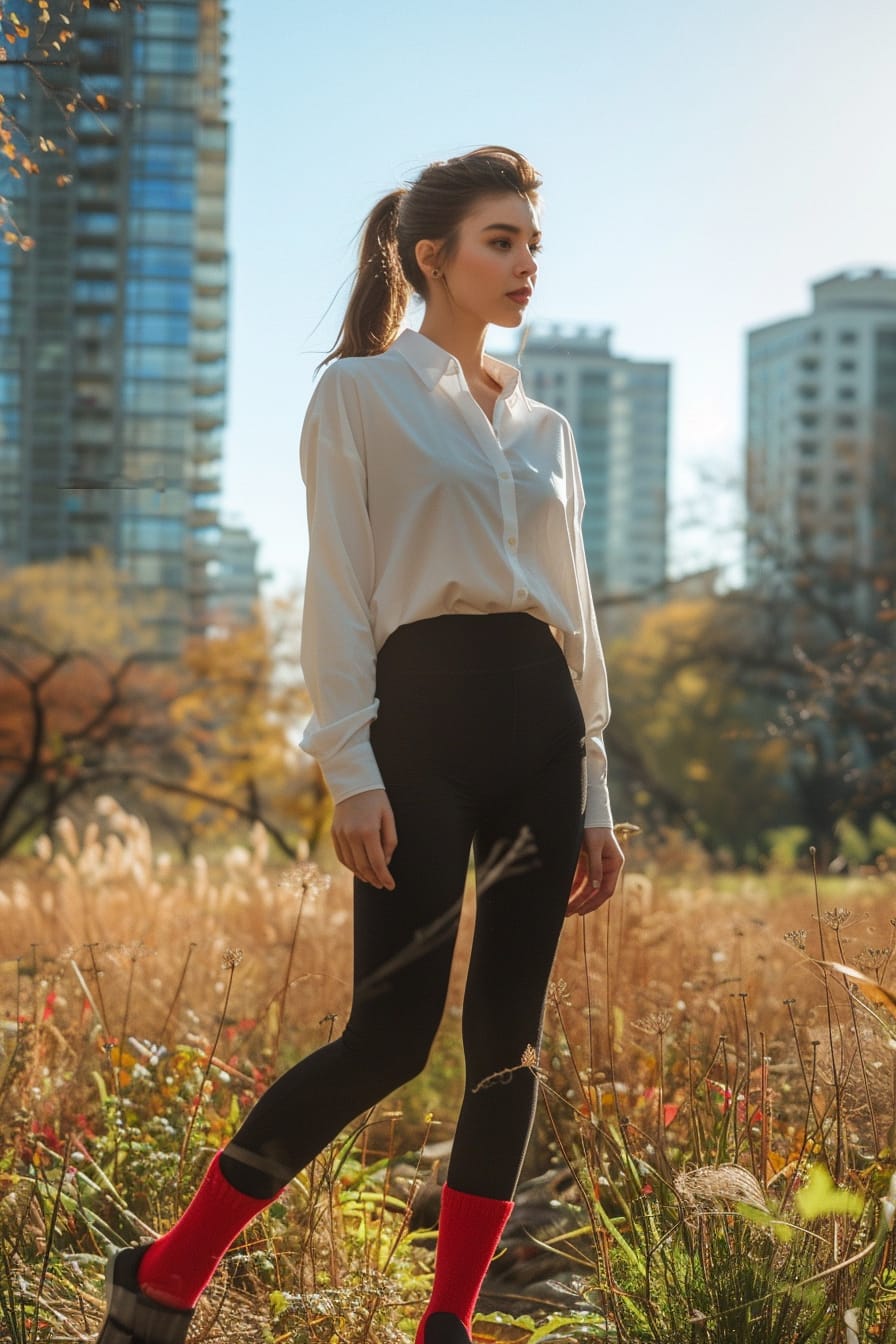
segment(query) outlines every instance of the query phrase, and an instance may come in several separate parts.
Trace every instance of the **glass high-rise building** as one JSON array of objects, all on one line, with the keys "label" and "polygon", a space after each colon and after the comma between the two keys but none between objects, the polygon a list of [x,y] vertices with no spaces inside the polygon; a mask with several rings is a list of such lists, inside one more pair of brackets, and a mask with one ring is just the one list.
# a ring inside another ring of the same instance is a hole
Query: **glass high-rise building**
[{"label": "glass high-rise building", "polygon": [[576,440],[586,502],[583,524],[583,538],[591,580],[597,597],[629,597],[663,589],[667,571],[667,520],[668,430],[671,371],[669,363],[637,360],[616,354],[611,350],[611,329],[536,323],[526,332],[518,357],[528,394],[567,416]]},{"label": "glass high-rise building", "polygon": [[[223,0],[154,0],[115,11],[98,1],[72,15],[77,37],[63,48],[69,65],[46,70],[55,94],[45,97],[24,69],[0,65],[0,87],[6,98],[25,92],[17,106],[33,143],[41,136],[68,149],[64,159],[41,155],[39,174],[13,179],[3,188],[17,222],[35,241],[34,249],[0,248],[0,563],[11,566],[85,555],[100,546],[113,556],[134,595],[152,596],[151,639],[158,649],[174,654],[187,633],[204,629],[213,592],[220,536],[218,510],[227,375],[228,259],[225,224],[228,141],[225,58],[227,8]],[[82,100],[74,112],[64,110],[80,93]],[[59,172],[71,177],[67,186],[57,185]]]},{"label": "glass high-rise building", "polygon": [[752,586],[787,586],[814,567],[815,582],[828,598],[840,598],[852,613],[868,616],[879,602],[878,582],[896,568],[896,271],[878,267],[856,267],[813,282],[811,311],[753,328],[747,334],[747,431],[746,435],[747,575]]}]

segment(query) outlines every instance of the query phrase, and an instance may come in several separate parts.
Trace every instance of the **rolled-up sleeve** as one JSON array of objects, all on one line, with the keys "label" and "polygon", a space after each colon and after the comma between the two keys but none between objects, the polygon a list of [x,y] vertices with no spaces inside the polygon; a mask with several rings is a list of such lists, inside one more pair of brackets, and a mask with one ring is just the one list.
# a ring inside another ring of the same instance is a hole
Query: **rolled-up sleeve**
[{"label": "rolled-up sleeve", "polygon": [[370,602],[374,584],[375,552],[368,513],[363,431],[356,388],[336,364],[326,369],[313,393],[301,430],[300,467],[306,489],[309,544],[301,638],[300,660],[313,711],[300,743],[303,749],[318,760],[336,803],[356,794],[384,786],[370,742],[370,726],[380,707],[375,693],[376,653],[370,618]]},{"label": "rolled-up sleeve", "polygon": [[585,498],[575,445],[569,432],[567,439],[569,482],[571,486],[568,498],[569,523],[574,559],[574,577],[579,613],[575,635],[565,637],[564,647],[583,715],[586,730],[587,794],[584,827],[613,827],[613,821],[608,786],[608,762],[604,742],[604,730],[610,719],[610,706],[606,665],[600,639],[590,583],[582,533]]}]

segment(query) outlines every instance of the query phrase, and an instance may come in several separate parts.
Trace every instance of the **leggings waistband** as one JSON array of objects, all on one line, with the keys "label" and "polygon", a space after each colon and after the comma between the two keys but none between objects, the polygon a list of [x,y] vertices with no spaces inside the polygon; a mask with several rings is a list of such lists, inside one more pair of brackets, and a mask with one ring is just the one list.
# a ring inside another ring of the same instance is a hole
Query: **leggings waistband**
[{"label": "leggings waistband", "polygon": [[485,614],[446,614],[401,625],[390,634],[377,655],[377,672],[449,673],[491,671],[511,668],[555,659],[564,662],[564,656],[547,623],[526,612],[500,612]]}]

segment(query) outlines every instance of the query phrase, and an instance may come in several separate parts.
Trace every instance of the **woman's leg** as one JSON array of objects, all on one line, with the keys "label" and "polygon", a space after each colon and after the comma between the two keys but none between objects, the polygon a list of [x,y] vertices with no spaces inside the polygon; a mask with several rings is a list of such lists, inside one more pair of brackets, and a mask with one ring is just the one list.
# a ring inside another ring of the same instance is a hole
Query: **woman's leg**
[{"label": "woman's leg", "polygon": [[233,1238],[345,1125],[422,1070],[443,1012],[475,820],[449,785],[435,781],[429,789],[395,786],[390,793],[399,841],[390,867],[396,884],[390,893],[355,880],[354,982],[352,1010],[343,1034],[287,1071],[260,1098],[228,1146],[214,1160],[194,1200],[174,1227],[144,1253],[137,1271],[139,1286],[151,1297],[174,1306],[193,1307]]},{"label": "woman's leg", "polygon": [[260,1098],[224,1153],[239,1161],[245,1152],[269,1162],[275,1171],[296,1174],[351,1120],[423,1070],[444,1009],[475,820],[448,783],[436,780],[427,787],[390,786],[389,797],[395,815],[398,843],[390,867],[396,885],[393,891],[381,890],[354,879],[354,953],[352,1010],[343,1034],[290,1069]]},{"label": "woman's leg", "polygon": [[495,845],[505,846],[527,825],[533,836],[535,852],[528,870],[500,878],[478,898],[475,929],[463,1008],[463,1027],[466,1079],[465,1094],[454,1140],[448,1180],[457,1189],[504,1200],[513,1198],[532,1126],[538,1082],[528,1068],[519,1068],[526,1047],[539,1048],[545,997],[581,844],[582,822],[580,811],[581,747],[573,740],[537,775],[525,777],[478,828],[475,847],[478,880]]},{"label": "woman's leg", "polygon": [[[476,923],[463,1010],[466,1087],[443,1197],[432,1298],[417,1333],[417,1344],[461,1344],[468,1340],[473,1311],[485,1274],[509,1214],[534,1115],[537,1082],[528,1069],[519,1067],[526,1046],[539,1047],[546,991],[582,839],[583,789],[583,723],[565,663],[550,659],[541,664],[514,669],[499,687],[502,704],[513,704],[513,731],[494,744],[504,765],[481,804],[475,842],[478,893]],[[531,834],[535,852],[492,882],[485,868],[514,844],[525,826]]]}]

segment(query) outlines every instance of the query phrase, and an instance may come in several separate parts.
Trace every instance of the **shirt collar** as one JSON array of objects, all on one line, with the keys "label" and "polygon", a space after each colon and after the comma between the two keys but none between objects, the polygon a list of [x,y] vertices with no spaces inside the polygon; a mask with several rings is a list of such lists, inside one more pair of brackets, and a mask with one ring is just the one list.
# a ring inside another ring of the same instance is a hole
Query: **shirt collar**
[{"label": "shirt collar", "polygon": [[[391,345],[414,369],[431,392],[445,377],[463,377],[461,366],[456,357],[413,328],[403,328]],[[486,370],[500,385],[509,406],[518,396],[527,401],[523,391],[519,369],[484,352],[483,363]]]}]

